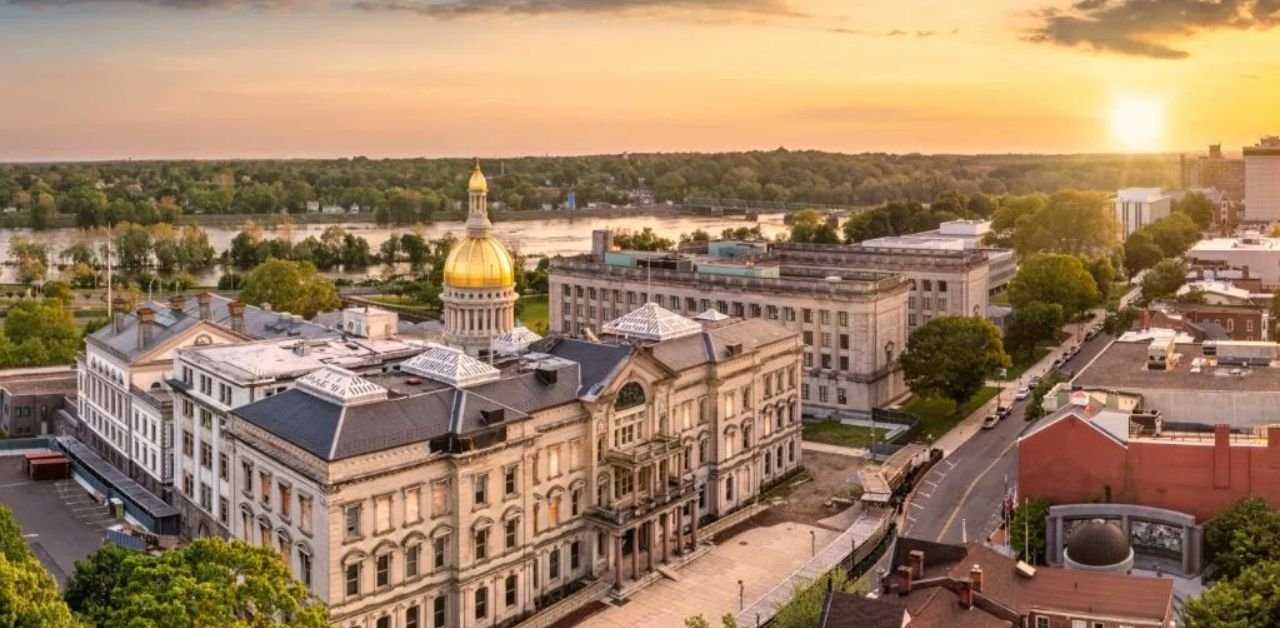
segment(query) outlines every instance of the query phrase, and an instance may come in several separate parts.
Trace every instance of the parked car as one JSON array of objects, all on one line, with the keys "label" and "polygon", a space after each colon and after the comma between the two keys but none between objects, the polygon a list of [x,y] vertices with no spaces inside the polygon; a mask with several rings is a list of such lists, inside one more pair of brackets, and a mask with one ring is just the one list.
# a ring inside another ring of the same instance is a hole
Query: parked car
[{"label": "parked car", "polygon": [[1029,378],[1029,388],[1035,388],[1040,384],[1042,380],[1041,376],[1036,375]]},{"label": "parked car", "polygon": [[1009,406],[999,406],[996,412],[997,416],[1002,420],[1008,417],[1012,412],[1012,408]]},{"label": "parked car", "polygon": [[1025,386],[1018,388],[1015,394],[1015,399],[1020,400],[1024,400],[1030,397],[1030,389]]},{"label": "parked car", "polygon": [[982,425],[982,429],[991,429],[997,426],[1000,420],[1000,418],[997,414],[993,413],[985,417]]}]

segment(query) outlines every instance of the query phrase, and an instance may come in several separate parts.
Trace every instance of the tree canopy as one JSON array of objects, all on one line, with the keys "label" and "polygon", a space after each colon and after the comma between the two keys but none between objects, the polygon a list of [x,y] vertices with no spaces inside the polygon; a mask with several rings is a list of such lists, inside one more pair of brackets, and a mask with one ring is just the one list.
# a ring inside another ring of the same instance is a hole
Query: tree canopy
[{"label": "tree canopy", "polygon": [[12,509],[0,503],[0,626],[7,628],[61,628],[74,627],[79,625],[60,595],[53,577],[47,572],[25,543],[21,529],[14,518]]},{"label": "tree canopy", "polygon": [[1051,194],[1041,208],[1031,213],[1023,212],[1018,215],[1014,223],[1011,241],[1014,248],[1021,257],[1043,252],[1073,255],[1095,255],[1107,253],[1116,242],[1116,226],[1106,196],[1097,192],[1074,190],[1066,190]]},{"label": "tree canopy", "polygon": [[245,302],[252,305],[270,304],[275,311],[294,313],[311,319],[318,312],[334,310],[339,307],[340,303],[336,288],[332,281],[320,275],[310,262],[297,262],[270,258],[244,277],[240,298]]},{"label": "tree canopy", "polygon": [[1167,259],[1158,263],[1144,275],[1141,284],[1141,294],[1143,299],[1149,301],[1153,299],[1173,297],[1178,289],[1186,282],[1186,267],[1180,260],[1172,259]]},{"label": "tree canopy", "polygon": [[157,557],[106,545],[78,564],[66,587],[67,605],[87,621],[98,626],[229,626],[247,628],[286,626],[302,628],[327,626],[327,607],[310,597],[304,585],[292,579],[289,569],[275,549],[216,538],[199,538],[185,548],[166,551]]},{"label": "tree canopy", "polygon": [[1172,208],[1174,212],[1184,214],[1189,218],[1202,230],[1208,229],[1212,224],[1216,211],[1214,204],[1203,193],[1192,191],[1183,196],[1180,200],[1174,202]]},{"label": "tree canopy", "polygon": [[908,386],[918,395],[928,397],[942,397],[955,401],[958,408],[984,386],[986,379],[998,369],[1010,365],[1009,356],[1005,353],[998,329],[990,321],[979,317],[945,316],[934,318],[919,328],[909,337],[906,350],[900,358]]},{"label": "tree canopy", "polygon": [[793,213],[789,238],[791,242],[802,243],[835,244],[840,242],[840,238],[835,229],[827,219],[826,215],[817,210],[809,209]]},{"label": "tree canopy", "polygon": [[1099,301],[1099,292],[1094,278],[1079,257],[1063,254],[1039,253],[1025,259],[1008,288],[1009,300],[1016,310],[1034,302],[1058,304],[1067,320],[1072,319]]},{"label": "tree canopy", "polygon": [[1065,321],[1062,305],[1055,303],[1047,303],[1039,301],[1032,301],[1017,309],[1007,323],[1004,339],[1004,346],[1011,353],[1021,358],[1031,358],[1037,345],[1055,340]]}]

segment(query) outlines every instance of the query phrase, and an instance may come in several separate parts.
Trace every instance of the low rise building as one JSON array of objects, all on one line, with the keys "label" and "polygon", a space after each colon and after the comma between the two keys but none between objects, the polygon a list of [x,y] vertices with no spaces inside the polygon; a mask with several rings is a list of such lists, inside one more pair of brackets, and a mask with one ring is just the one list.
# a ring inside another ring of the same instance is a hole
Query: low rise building
[{"label": "low rise building", "polygon": [[[1162,412],[1123,410],[1091,396],[1081,396],[1066,403],[1018,439],[1018,484],[1021,497],[1046,498],[1059,505],[1098,502],[1142,505],[1190,514],[1199,522],[1206,521],[1244,497],[1257,494],[1274,506],[1280,506],[1280,425],[1235,426],[1220,422],[1221,412],[1208,411],[1201,415],[1204,422],[1193,423],[1170,421]],[[1224,410],[1232,404],[1228,399],[1204,395],[1207,404]]]},{"label": "low rise building", "polygon": [[1246,235],[1238,237],[1223,237],[1203,239],[1192,246],[1184,256],[1189,263],[1211,268],[1230,269],[1239,269],[1246,274],[1256,274],[1263,290],[1272,291],[1280,288],[1280,238],[1274,238],[1257,235]]},{"label": "low rise building", "polygon": [[[801,396],[808,412],[823,413],[840,410],[869,411],[907,393],[896,358],[906,345],[910,280],[902,274],[857,270],[833,261],[807,257],[803,250],[794,255],[788,249],[778,252],[765,243],[716,242],[705,245],[706,254],[613,251],[601,241],[598,237],[596,254],[553,259],[549,271],[551,331],[582,336],[597,334],[608,321],[648,302],[691,317],[712,310],[728,316],[763,320],[795,331],[805,343]],[[969,286],[925,280],[930,311],[954,309],[973,295],[965,291]],[[985,280],[975,280],[981,298],[985,300]]]},{"label": "low rise building", "polygon": [[563,338],[536,340],[522,352],[486,363],[458,349],[436,345],[385,373],[362,375],[331,365],[303,377],[294,388],[232,410],[228,429],[234,436],[234,537],[281,549],[295,575],[330,608],[335,625],[383,628],[419,625],[458,627],[513,625],[573,593],[597,600],[608,590],[619,599],[653,579],[661,564],[686,560],[699,546],[700,527],[755,503],[764,489],[785,479],[800,463],[799,389],[801,378],[799,334],[763,320],[693,321],[649,303],[601,327],[602,342]]},{"label": "low rise building", "polygon": [[991,229],[991,220],[966,220],[942,221],[938,229],[905,235],[871,239],[861,242],[860,246],[872,248],[910,248],[928,250],[977,250],[985,254],[989,261],[988,278],[988,293],[992,295],[1003,292],[1016,273],[1017,267],[1014,252],[1010,250],[994,248],[984,245],[984,239]]},{"label": "low rise building", "polygon": [[[1080,626],[1116,628],[1125,627],[1162,628],[1173,625],[1175,614],[1173,580],[1083,569],[1035,567],[1019,562],[983,544],[950,545],[902,536],[895,544],[889,570],[881,579],[877,603],[846,604],[842,606],[865,617],[826,619],[825,627],[888,625],[882,617],[884,613],[901,619],[903,628],[976,628],[1022,626],[1039,628]],[[1105,548],[1087,547],[1095,553],[1105,553]],[[906,616],[896,610],[898,604],[905,606]],[[1086,549],[1084,542],[1073,546]]]},{"label": "low rise building", "polygon": [[11,369],[0,371],[0,433],[9,437],[26,437],[56,433],[56,413],[64,407],[75,403],[76,391],[76,370],[69,366]]},{"label": "low rise building", "polygon": [[1126,188],[1118,191],[1113,200],[1113,214],[1117,226],[1119,238],[1124,241],[1137,229],[1170,215],[1172,208],[1172,197],[1158,188]]}]

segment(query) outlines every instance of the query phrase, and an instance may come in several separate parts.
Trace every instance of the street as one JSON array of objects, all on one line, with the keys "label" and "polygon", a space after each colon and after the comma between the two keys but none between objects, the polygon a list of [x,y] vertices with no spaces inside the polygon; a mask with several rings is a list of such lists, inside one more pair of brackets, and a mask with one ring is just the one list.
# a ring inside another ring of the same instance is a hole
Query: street
[{"label": "street", "polygon": [[[904,535],[939,542],[953,543],[983,539],[1000,524],[999,506],[1006,489],[1016,483],[1016,439],[1029,425],[1023,418],[1028,400],[1012,402],[1013,413],[993,429],[980,431],[934,467],[920,482],[904,514],[906,522]],[[1077,373],[1110,342],[1111,337],[1101,333],[1085,343],[1079,353],[1064,366]],[[1012,401],[1014,386],[1002,393],[1006,404]],[[1049,364],[1062,350],[1056,348],[1046,359]],[[1043,373],[1044,366],[1026,374]],[[1073,343],[1075,339],[1064,342],[1064,347]]]}]

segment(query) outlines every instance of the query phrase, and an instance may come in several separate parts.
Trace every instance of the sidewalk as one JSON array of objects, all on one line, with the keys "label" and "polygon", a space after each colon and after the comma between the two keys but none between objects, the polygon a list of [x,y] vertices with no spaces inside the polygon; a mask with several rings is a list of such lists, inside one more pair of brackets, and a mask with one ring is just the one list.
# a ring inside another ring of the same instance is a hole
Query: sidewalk
[{"label": "sidewalk", "polygon": [[[934,447],[942,450],[944,457],[948,456],[980,431],[983,419],[996,409],[997,404],[1002,397],[1011,399],[1017,388],[1022,385],[1020,379],[994,383],[1002,389],[993,399],[981,406],[936,441]],[[1069,337],[1048,353],[1039,361],[1027,369],[1023,376],[1028,377],[1047,373],[1054,361],[1068,347],[1081,341],[1077,329],[1082,334],[1096,322],[1092,321],[1086,324],[1067,323],[1062,329]],[[1105,309],[1094,309],[1095,321],[1105,316]]]},{"label": "sidewalk", "polygon": [[869,453],[867,449],[846,447],[812,441],[802,440],[802,450],[808,450],[850,457],[865,458]]}]

